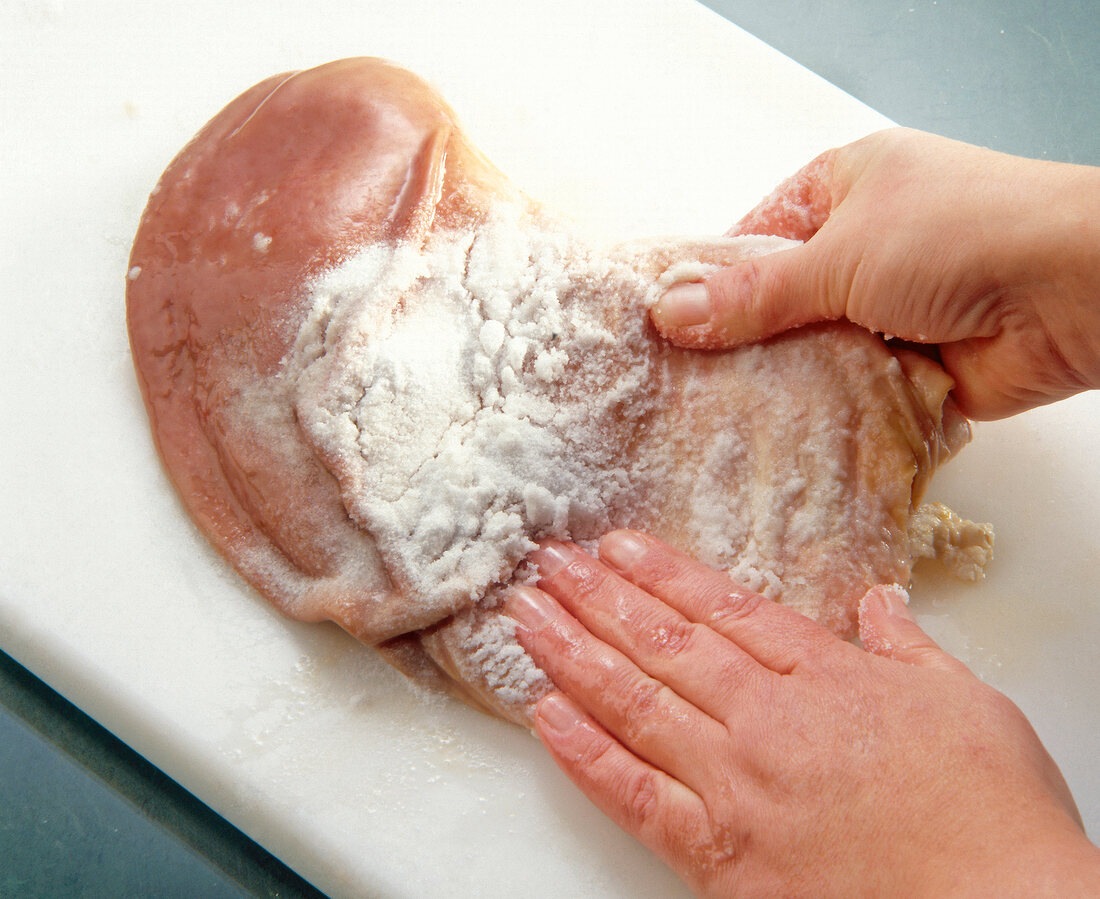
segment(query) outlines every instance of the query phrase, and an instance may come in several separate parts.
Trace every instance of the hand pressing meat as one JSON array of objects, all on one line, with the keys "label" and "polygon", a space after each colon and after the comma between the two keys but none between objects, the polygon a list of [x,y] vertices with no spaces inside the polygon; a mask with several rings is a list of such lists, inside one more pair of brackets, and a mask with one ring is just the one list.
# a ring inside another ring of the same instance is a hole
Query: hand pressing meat
[{"label": "hand pressing meat", "polygon": [[[601,809],[658,854],[702,896],[1100,896],[1100,851],[1089,843],[1065,782],[1018,708],[941,650],[916,624],[898,587],[872,586],[859,604],[859,632],[865,652],[649,536],[618,530],[603,537],[597,560],[570,543],[548,542],[534,555],[542,580],[515,590],[506,607],[520,622],[520,639],[559,687],[539,704],[534,728],[562,768]],[[1100,170],[1018,159],[899,129],[828,152],[783,184],[733,230],[799,236],[807,244],[752,260],[670,290],[653,311],[658,328],[684,346],[739,346],[791,326],[843,317],[915,341],[936,342],[964,407],[975,415],[1002,416],[1100,383]]]},{"label": "hand pressing meat", "polygon": [[619,530],[604,537],[597,560],[571,545],[550,542],[536,554],[543,580],[516,590],[507,607],[521,624],[520,638],[563,691],[550,693],[539,705],[535,729],[557,762],[599,808],[663,859],[702,897],[976,896],[1096,896],[1100,887],[1100,851],[1089,843],[1065,781],[1019,709],[938,647],[913,620],[898,587],[873,587],[860,604],[860,630],[867,653],[793,611],[731,584],[726,577],[644,534]]},{"label": "hand pressing meat", "polygon": [[945,368],[955,381],[953,397],[966,415],[984,419],[1004,417],[1100,385],[1100,277],[1095,254],[1100,235],[1100,171],[1091,167],[1019,158],[912,130],[890,129],[821,155],[777,188],[729,232],[735,234],[777,234],[807,242],[804,247],[724,270],[704,282],[680,287],[653,310],[661,333],[679,345],[721,347],[744,344],[805,323],[843,319],[917,343],[935,345]]},{"label": "hand pressing meat", "polygon": [[990,533],[937,506],[917,506],[933,470],[966,442],[969,428],[950,397],[951,378],[921,354],[890,350],[880,338],[850,323],[822,324],[735,352],[701,353],[671,347],[653,331],[646,312],[668,288],[795,245],[784,237],[742,236],[613,244],[565,223],[520,192],[475,149],[442,99],[419,78],[379,59],[351,59],[266,80],[228,104],[171,163],[150,198],[132,250],[127,311],[133,354],[158,449],[188,511],[205,534],[254,587],[287,615],[307,621],[333,620],[409,674],[523,724],[551,683],[523,651],[500,607],[505,586],[534,576],[522,560],[545,537],[572,540],[591,548],[606,531],[627,526],[652,533],[845,637],[855,634],[858,602],[872,585],[907,583],[916,554],[939,554],[956,572],[974,578],[990,555]]}]

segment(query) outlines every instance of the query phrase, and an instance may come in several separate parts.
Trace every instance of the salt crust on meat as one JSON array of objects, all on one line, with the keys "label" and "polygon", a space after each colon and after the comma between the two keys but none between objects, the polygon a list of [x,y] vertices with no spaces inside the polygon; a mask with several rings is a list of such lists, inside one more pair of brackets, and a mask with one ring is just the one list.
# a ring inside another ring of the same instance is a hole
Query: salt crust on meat
[{"label": "salt crust on meat", "polygon": [[[743,258],[789,247],[791,241],[759,236],[659,242],[656,263],[643,243],[604,248],[514,204],[498,203],[476,230],[440,230],[425,243],[381,242],[366,246],[305,286],[310,307],[296,340],[273,379],[236,385],[242,414],[253,422],[257,439],[272,443],[296,431],[337,478],[347,515],[374,540],[388,577],[408,600],[410,620],[451,617],[421,638],[458,683],[479,684],[519,720],[551,683],[514,640],[514,624],[501,613],[502,590],[526,555],[546,536],[573,540],[593,551],[599,536],[613,528],[660,521],[672,496],[685,498],[684,535],[699,558],[767,597],[781,600],[842,631],[844,599],[806,578],[801,554],[838,540],[849,546],[872,546],[882,519],[881,497],[854,492],[851,446],[859,431],[859,410],[838,406],[821,415],[788,386],[813,383],[822,361],[798,346],[742,347],[735,363],[759,385],[757,398],[727,397],[726,402],[768,403],[769,440],[799,443],[799,463],[769,465],[751,416],[722,415],[722,424],[691,444],[694,467],[678,464],[677,416],[668,414],[667,347],[651,333],[646,310],[672,282],[703,277],[714,266],[675,258],[707,251]],[[991,533],[938,506],[919,508],[908,528],[911,554],[943,558],[960,576],[978,576],[990,556]],[[706,384],[687,380],[677,402],[704,409]],[[852,366],[865,364],[860,346],[839,342],[827,351],[852,354]],[[290,593],[301,575],[289,569],[269,572]],[[897,360],[888,357],[881,378],[903,380]],[[890,568],[877,572],[886,582],[898,573]],[[839,581],[868,579],[845,571]],[[361,554],[339,553],[350,564]]]},{"label": "salt crust on meat", "polygon": [[[589,548],[612,527],[657,520],[669,494],[688,497],[690,537],[698,557],[771,598],[783,598],[784,588],[811,588],[800,574],[785,569],[801,552],[847,531],[859,545],[861,523],[876,516],[844,488],[853,476],[847,451],[857,423],[833,416],[813,416],[799,437],[810,467],[776,468],[761,485],[751,430],[734,427],[709,435],[694,468],[677,465],[672,420],[661,413],[663,345],[650,334],[646,310],[672,281],[699,277],[709,267],[700,263],[673,264],[658,278],[638,270],[639,247],[601,250],[543,219],[536,228],[514,204],[497,204],[478,230],[436,233],[426,245],[380,243],[367,246],[308,285],[311,308],[279,375],[277,388],[311,446],[337,478],[349,517],[374,538],[389,576],[410,601],[458,609],[447,625],[450,651],[436,643],[435,654],[445,653],[463,681],[481,681],[505,708],[525,708],[549,688],[549,681],[515,642],[513,625],[501,615],[499,583],[510,581],[520,561],[546,536],[576,540]],[[770,384],[771,418],[779,430],[799,419],[805,427],[804,399],[785,392],[784,384],[812,379],[814,362],[796,376],[797,357],[746,347],[743,364]],[[708,241],[745,257],[790,246],[778,237],[738,237]],[[644,452],[623,452],[642,439]]]},{"label": "salt crust on meat", "polygon": [[[627,260],[578,241],[570,232],[550,226],[532,228],[515,205],[499,204],[477,232],[445,232],[423,247],[406,244],[370,245],[309,285],[313,305],[283,369],[300,428],[339,481],[348,515],[375,538],[390,575],[413,598],[484,603],[459,612],[448,627],[461,650],[450,661],[484,684],[505,707],[527,707],[551,685],[514,639],[514,625],[499,613],[500,592],[491,585],[510,578],[518,563],[546,536],[578,540],[593,549],[597,536],[631,518],[653,519],[652,499],[674,488],[690,493],[699,529],[697,548],[710,563],[730,568],[736,557],[741,577],[775,596],[779,561],[760,558],[751,539],[751,513],[728,494],[730,467],[748,448],[736,433],[719,437],[703,470],[683,473],[650,432],[645,455],[624,455],[637,430],[665,426],[653,416],[659,358],[645,312],[671,280],[704,274],[698,263],[668,270],[664,279],[646,279]],[[734,244],[742,257],[770,252],[790,244],[774,237],[714,238],[714,245]],[[807,485],[797,477],[775,496],[779,508]],[[822,518],[838,512],[827,496],[804,504]],[[620,307],[612,325],[593,296]],[[803,515],[795,524],[812,541],[818,529]]]},{"label": "salt crust on meat", "polygon": [[[596,253],[561,229],[522,227],[518,208],[501,203],[479,231],[444,234],[424,248],[404,245],[370,245],[310,285],[313,307],[283,371],[295,383],[294,408],[301,428],[339,482],[350,517],[374,536],[391,575],[414,595],[478,600],[546,536],[590,540],[627,518],[650,515],[649,503],[677,480],[692,495],[703,557],[729,567],[750,543],[750,517],[729,494],[710,487],[729,483],[729,467],[747,451],[736,433],[721,436],[701,471],[681,472],[649,433],[646,452],[630,459],[622,451],[642,428],[662,426],[653,416],[661,357],[647,331],[646,310],[663,288],[611,253]],[[806,481],[795,472],[786,484],[775,484],[771,508],[761,510],[763,546],[776,543],[771,530],[795,528],[802,542],[819,538],[828,518],[842,512],[831,495],[806,496]],[[779,581],[779,562],[757,552],[741,572],[764,588]],[[787,245],[775,238],[720,239],[751,255]],[[620,306],[613,329],[593,295]],[[834,479],[822,479],[821,489],[833,489]]]}]

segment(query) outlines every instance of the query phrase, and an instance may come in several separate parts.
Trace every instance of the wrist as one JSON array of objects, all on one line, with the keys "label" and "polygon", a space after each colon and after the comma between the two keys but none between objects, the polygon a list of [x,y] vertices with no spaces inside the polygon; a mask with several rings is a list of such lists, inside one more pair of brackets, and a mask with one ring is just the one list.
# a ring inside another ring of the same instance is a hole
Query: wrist
[{"label": "wrist", "polygon": [[1038,279],[1034,301],[1034,310],[1072,375],[1083,389],[1100,388],[1100,168],[1054,163],[1039,163],[1049,189],[1041,192],[1042,207],[1034,210],[1034,219],[1040,232],[1032,257],[1034,271],[1020,274]]},{"label": "wrist", "polygon": [[1068,817],[1062,816],[1060,821],[1042,830],[1008,834],[991,829],[978,856],[953,858],[926,882],[920,895],[938,899],[982,899],[992,896],[1014,899],[1089,897],[1100,895],[1100,851]]}]

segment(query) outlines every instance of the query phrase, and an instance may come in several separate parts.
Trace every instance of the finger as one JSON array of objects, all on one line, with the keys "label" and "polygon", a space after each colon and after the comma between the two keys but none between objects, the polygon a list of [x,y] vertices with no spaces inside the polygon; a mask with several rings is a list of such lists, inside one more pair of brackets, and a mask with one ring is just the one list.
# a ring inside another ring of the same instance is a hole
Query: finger
[{"label": "finger", "polygon": [[715,570],[654,538],[635,531],[622,530],[606,534],[599,545],[601,558],[628,580],[677,609],[689,620],[704,623],[740,647],[765,667],[781,674],[793,673],[797,668],[825,655],[840,642],[831,633],[804,616],[734,583],[727,574]]},{"label": "finger", "polygon": [[690,621],[681,612],[624,579],[573,545],[549,540],[529,558],[539,567],[540,585],[552,595],[596,637],[619,650],[648,675],[671,687],[677,694],[714,719],[724,722],[735,709],[744,705],[746,692],[754,696],[763,687],[762,680],[776,676],[736,645],[704,623]]},{"label": "finger", "polygon": [[946,653],[920,628],[908,607],[908,594],[899,585],[878,585],[869,589],[859,603],[859,629],[861,642],[866,650],[876,655],[892,658],[918,667],[931,668],[954,672],[969,671],[963,663]]},{"label": "finger", "polygon": [[674,285],[654,306],[650,314],[659,334],[679,346],[695,348],[723,348],[759,340],[798,326],[843,317],[847,301],[846,277],[837,278],[836,248],[822,247],[823,239],[818,236],[847,191],[836,162],[841,151],[830,149],[785,181],[728,232],[728,236],[766,234],[813,242],[806,246],[757,257],[719,271],[705,281]]},{"label": "finger", "polygon": [[782,183],[727,232],[727,236],[750,235],[774,235],[807,242],[820,229],[829,216],[834,206],[835,194],[833,182],[834,163],[837,150],[827,150]]},{"label": "finger", "polygon": [[720,270],[703,282],[681,283],[670,288],[652,308],[651,317],[658,332],[672,343],[683,347],[709,349],[732,347],[765,338],[798,326],[843,317],[847,301],[847,290],[844,286],[844,269],[835,258],[829,263],[826,252],[816,242],[802,246],[752,258]]},{"label": "finger", "polygon": [[1065,398],[1088,388],[1088,383],[1067,372],[1055,356],[1002,337],[978,337],[939,346],[943,366],[956,382],[951,394],[961,412],[969,418],[983,420],[1001,419],[1056,400]]},{"label": "finger", "polygon": [[535,730],[560,768],[602,812],[677,871],[688,870],[683,863],[694,847],[704,843],[709,831],[707,811],[700,797],[683,784],[639,758],[624,747],[582,709],[562,693],[552,692],[541,700],[536,710]]},{"label": "finger", "polygon": [[706,759],[705,749],[728,737],[724,727],[659,681],[645,674],[619,651],[597,639],[549,595],[531,586],[515,587],[506,602],[504,611],[518,622],[516,637],[522,646],[560,689],[567,693],[589,711],[602,726],[638,756],[693,788],[705,788],[711,775],[705,766],[690,761],[694,754]]}]

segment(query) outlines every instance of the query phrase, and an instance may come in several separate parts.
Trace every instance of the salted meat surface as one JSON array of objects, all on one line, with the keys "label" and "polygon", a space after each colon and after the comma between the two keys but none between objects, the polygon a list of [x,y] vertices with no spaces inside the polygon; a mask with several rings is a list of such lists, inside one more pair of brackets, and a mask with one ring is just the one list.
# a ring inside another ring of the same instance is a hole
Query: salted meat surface
[{"label": "salted meat surface", "polygon": [[499,608],[506,584],[527,573],[522,559],[546,536],[590,546],[607,530],[627,526],[651,532],[847,637],[854,632],[858,600],[874,583],[908,584],[915,553],[946,556],[971,576],[988,560],[990,534],[941,508],[917,505],[931,472],[968,439],[968,429],[949,401],[950,379],[925,356],[890,350],[881,338],[845,323],[806,327],[752,347],[723,352],[680,351],[657,338],[646,312],[666,288],[733,262],[792,245],[775,236],[690,238],[616,244],[584,235],[517,190],[470,142],[442,98],[413,74],[378,59],[352,59],[265,80],[227,105],[171,163],[151,196],[132,249],[126,305],[133,355],[159,453],[192,518],[231,564],[284,614],[307,621],[333,620],[419,681],[447,689],[486,710],[523,723],[549,682],[520,648]]}]

